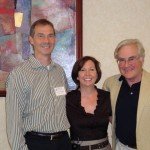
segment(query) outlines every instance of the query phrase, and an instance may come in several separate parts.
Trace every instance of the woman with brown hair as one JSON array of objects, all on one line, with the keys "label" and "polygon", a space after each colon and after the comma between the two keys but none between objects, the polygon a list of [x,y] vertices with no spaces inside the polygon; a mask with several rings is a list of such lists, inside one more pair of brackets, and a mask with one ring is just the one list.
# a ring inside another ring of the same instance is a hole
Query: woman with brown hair
[{"label": "woman with brown hair", "polygon": [[99,89],[94,85],[100,80],[101,76],[101,72],[100,68],[99,63],[96,59],[90,56],[86,56],[76,61],[76,62],[73,67],[72,74],[72,78],[75,83],[76,83],[77,87],[77,89],[72,91],[67,94],[67,115],[71,126],[70,131],[71,138],[72,144],[72,149],[89,150],[111,150],[111,147],[108,141],[107,132],[108,126],[109,120],[110,122],[112,112],[111,111],[110,96],[109,92],[107,92],[101,89]]}]

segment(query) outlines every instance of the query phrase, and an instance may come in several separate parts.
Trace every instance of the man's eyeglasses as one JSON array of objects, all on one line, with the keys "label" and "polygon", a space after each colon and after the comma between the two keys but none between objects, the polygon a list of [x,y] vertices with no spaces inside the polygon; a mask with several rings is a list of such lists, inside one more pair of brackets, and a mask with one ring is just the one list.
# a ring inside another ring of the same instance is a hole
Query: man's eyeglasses
[{"label": "man's eyeglasses", "polygon": [[132,56],[128,58],[122,58],[118,57],[117,59],[117,63],[122,66],[126,64],[127,61],[128,64],[132,64],[136,62],[136,60],[137,60],[142,56],[138,55],[136,56]]},{"label": "man's eyeglasses", "polygon": [[39,33],[35,35],[38,39],[43,39],[47,38],[52,39],[50,38],[55,38],[55,35],[54,34],[50,34],[46,35],[42,33]]}]

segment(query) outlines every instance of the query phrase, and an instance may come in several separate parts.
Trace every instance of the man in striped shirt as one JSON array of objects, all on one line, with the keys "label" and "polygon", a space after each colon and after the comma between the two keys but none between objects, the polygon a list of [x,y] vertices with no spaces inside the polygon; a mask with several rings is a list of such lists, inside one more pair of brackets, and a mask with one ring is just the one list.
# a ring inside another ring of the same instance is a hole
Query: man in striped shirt
[{"label": "man in striped shirt", "polygon": [[28,60],[27,60],[12,71],[9,76],[7,81],[6,90],[7,91],[6,98],[7,133],[10,146],[12,150],[70,150],[70,140],[67,131],[70,126],[66,116],[66,103],[65,94],[66,96],[67,83],[64,71],[58,64],[54,63],[51,59],[51,54],[54,48],[56,39],[55,35],[55,31],[52,23],[45,19],[40,19],[33,23],[31,27],[30,32],[29,40],[32,46],[33,46],[34,54],[30,56]]}]

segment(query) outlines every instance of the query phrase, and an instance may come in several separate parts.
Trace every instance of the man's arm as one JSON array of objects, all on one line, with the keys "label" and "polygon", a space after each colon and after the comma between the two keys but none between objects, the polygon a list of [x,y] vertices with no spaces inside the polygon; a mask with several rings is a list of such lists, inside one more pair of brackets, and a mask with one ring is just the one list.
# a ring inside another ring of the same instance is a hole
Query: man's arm
[{"label": "man's arm", "polygon": [[23,129],[22,113],[23,115],[24,104],[23,102],[25,97],[21,83],[22,83],[18,77],[12,73],[11,73],[8,78],[6,88],[6,127],[8,139],[10,146],[12,150],[28,150],[26,143],[25,145],[25,141]]}]

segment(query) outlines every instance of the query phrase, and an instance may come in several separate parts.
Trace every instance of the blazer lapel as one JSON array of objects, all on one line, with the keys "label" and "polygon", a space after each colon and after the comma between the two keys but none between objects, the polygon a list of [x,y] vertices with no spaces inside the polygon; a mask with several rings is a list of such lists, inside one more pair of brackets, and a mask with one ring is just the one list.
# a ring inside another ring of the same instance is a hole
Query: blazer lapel
[{"label": "blazer lapel", "polygon": [[112,96],[111,94],[112,104],[113,118],[113,124],[115,124],[115,114],[116,104],[118,96],[122,82],[121,80],[120,82],[118,77],[117,80],[115,81],[117,81],[114,85],[114,87],[112,87],[112,92],[111,90]]},{"label": "blazer lapel", "polygon": [[115,109],[118,96],[122,82],[122,81],[119,82],[115,85],[117,86],[113,88],[115,89],[113,94],[114,102],[113,100],[114,105],[113,103],[114,109],[114,113],[115,111]]}]

